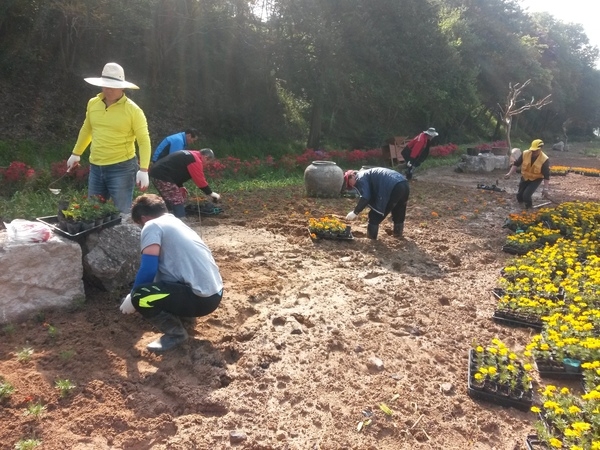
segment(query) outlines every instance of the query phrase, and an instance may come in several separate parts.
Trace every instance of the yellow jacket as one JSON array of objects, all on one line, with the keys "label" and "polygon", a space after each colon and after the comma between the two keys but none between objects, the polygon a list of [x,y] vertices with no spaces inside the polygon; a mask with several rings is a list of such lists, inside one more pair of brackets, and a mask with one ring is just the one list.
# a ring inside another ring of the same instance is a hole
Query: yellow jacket
[{"label": "yellow jacket", "polygon": [[548,156],[544,153],[540,151],[540,153],[532,164],[532,150],[527,150],[523,152],[523,162],[521,168],[521,174],[524,179],[528,181],[531,181],[544,178],[541,169],[544,162],[548,160]]},{"label": "yellow jacket", "polygon": [[107,108],[103,100],[105,95],[101,93],[88,102],[85,120],[80,130],[78,138],[72,153],[81,156],[91,142],[89,162],[101,166],[111,165],[132,159],[136,156],[135,141],[137,140],[139,149],[140,169],[148,169],[151,153],[151,147],[147,121],[142,109],[124,94],[118,101]]}]

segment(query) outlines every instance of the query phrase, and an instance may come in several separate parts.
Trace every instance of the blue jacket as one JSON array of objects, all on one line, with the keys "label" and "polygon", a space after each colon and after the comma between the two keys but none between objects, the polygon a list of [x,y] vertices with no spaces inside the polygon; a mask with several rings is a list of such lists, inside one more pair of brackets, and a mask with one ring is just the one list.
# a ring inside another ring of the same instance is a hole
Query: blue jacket
[{"label": "blue jacket", "polygon": [[[361,198],[368,201],[368,206],[377,213],[384,215],[385,210],[390,198],[390,195],[395,185],[406,180],[404,176],[398,172],[387,168],[376,167],[371,169],[361,170],[357,172],[355,186],[360,194]],[[354,210],[357,214],[361,212]]]},{"label": "blue jacket", "polygon": [[186,149],[186,144],[187,144],[185,132],[181,132],[169,136],[162,140],[156,149],[152,157],[152,162],[156,162],[157,160],[161,158],[177,151]]}]

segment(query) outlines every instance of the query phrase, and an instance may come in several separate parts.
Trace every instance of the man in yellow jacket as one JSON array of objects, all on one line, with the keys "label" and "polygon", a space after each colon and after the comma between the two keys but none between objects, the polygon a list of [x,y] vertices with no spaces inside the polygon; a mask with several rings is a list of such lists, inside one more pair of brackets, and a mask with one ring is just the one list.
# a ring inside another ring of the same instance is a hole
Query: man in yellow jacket
[{"label": "man in yellow jacket", "polygon": [[532,208],[532,195],[543,181],[544,184],[542,192],[543,198],[547,197],[549,184],[550,170],[549,157],[541,151],[544,145],[543,140],[537,139],[532,141],[530,149],[524,151],[522,155],[514,162],[505,177],[507,180],[516,171],[517,167],[521,166],[521,179],[518,187],[517,198],[519,203],[525,203],[525,208]]},{"label": "man in yellow jacket", "polygon": [[[88,195],[100,195],[107,199],[111,198],[122,213],[128,214],[131,207],[134,187],[136,183],[141,190],[145,190],[149,183],[148,169],[151,153],[151,147],[147,121],[142,109],[124,94],[124,89],[140,89],[136,85],[125,80],[123,67],[115,63],[109,63],[104,66],[101,78],[85,78],[85,82],[102,88],[102,92],[88,102],[85,119],[72,153],[67,162],[69,171],[77,166],[84,151],[90,146],[90,171],[88,183]],[[139,168],[135,145],[136,140],[139,148]]]}]

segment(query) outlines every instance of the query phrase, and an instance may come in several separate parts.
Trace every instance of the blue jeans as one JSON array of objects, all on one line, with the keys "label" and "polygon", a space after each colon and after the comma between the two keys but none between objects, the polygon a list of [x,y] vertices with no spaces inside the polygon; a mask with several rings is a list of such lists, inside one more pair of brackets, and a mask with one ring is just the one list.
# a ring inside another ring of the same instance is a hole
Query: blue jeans
[{"label": "blue jeans", "polygon": [[102,166],[90,164],[90,170],[88,182],[88,195],[102,195],[106,200],[112,198],[116,207],[123,213],[129,214],[131,208],[133,193],[135,185],[135,179],[138,166],[136,158],[116,164]]}]

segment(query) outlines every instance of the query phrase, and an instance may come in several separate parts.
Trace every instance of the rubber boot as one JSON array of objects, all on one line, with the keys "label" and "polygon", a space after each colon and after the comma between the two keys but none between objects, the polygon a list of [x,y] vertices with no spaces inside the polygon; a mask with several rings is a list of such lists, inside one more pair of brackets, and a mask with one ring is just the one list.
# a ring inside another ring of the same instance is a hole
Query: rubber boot
[{"label": "rubber boot", "polygon": [[370,239],[376,240],[378,235],[379,225],[368,223],[367,228],[367,237]]},{"label": "rubber boot", "polygon": [[413,166],[408,163],[407,164],[406,172],[405,176],[407,180],[411,180],[413,176]]},{"label": "rubber boot", "polygon": [[393,234],[396,237],[400,238],[403,236],[404,222],[400,223],[394,223]]},{"label": "rubber boot", "polygon": [[188,335],[179,318],[171,314],[164,311],[161,311],[157,316],[147,319],[163,333],[165,334],[159,338],[146,346],[148,350],[157,353],[165,352],[174,348],[187,340]]}]

